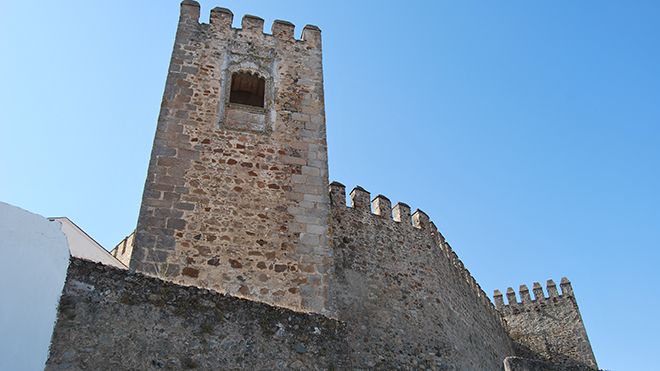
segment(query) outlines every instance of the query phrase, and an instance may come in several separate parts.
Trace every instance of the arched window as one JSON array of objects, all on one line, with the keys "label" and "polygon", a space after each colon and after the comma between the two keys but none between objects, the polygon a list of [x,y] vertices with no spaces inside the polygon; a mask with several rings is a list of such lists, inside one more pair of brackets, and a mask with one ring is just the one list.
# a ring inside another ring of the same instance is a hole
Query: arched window
[{"label": "arched window", "polygon": [[237,72],[232,75],[230,96],[229,103],[235,103],[258,107],[264,107],[264,101],[265,79],[255,74],[251,74],[246,72]]}]

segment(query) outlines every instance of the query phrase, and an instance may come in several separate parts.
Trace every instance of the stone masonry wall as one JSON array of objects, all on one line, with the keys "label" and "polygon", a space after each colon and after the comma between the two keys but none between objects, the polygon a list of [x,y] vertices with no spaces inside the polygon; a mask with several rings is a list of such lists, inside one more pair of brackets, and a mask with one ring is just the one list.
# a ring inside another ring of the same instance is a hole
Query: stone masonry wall
[{"label": "stone masonry wall", "polygon": [[126,237],[113,248],[109,253],[116,258],[122,263],[128,267],[130,265],[130,261],[134,245],[135,231]]},{"label": "stone masonry wall", "polygon": [[550,363],[534,359],[530,359],[519,357],[507,357],[504,361],[504,371],[582,371],[580,370],[566,368]]},{"label": "stone masonry wall", "polygon": [[[182,284],[208,288],[289,308],[331,314],[328,273],[333,265],[328,238],[327,154],[323,94],[321,39],[318,27],[305,26],[301,40],[294,39],[294,25],[283,21],[274,21],[271,35],[263,33],[263,19],[251,16],[243,16],[241,29],[231,29],[233,14],[228,10],[216,7],[211,11],[210,24],[199,24],[200,7],[197,2],[186,0],[181,4],[181,14],[152,152],[136,233],[136,242],[130,265],[132,269]],[[231,75],[239,71],[255,74],[265,79],[265,107],[247,107],[229,102]]]},{"label": "stone masonry wall", "polygon": [[58,316],[53,335],[46,370],[68,370],[73,369],[110,370],[200,369],[204,370],[271,369],[350,369],[344,358],[346,353],[345,328],[341,323],[320,315],[302,313],[220,294],[208,290],[183,286],[123,270],[73,258],[70,264],[64,290],[59,305]]},{"label": "stone masonry wall", "polygon": [[[500,370],[507,355],[543,359],[567,365],[596,365],[571,291],[536,303],[509,304],[498,312],[427,215],[400,202],[393,207],[384,195],[371,200],[369,192],[358,187],[351,192],[351,207],[346,206],[345,186],[332,182],[329,196],[320,29],[305,25],[301,41],[294,38],[294,25],[283,21],[274,21],[271,35],[263,33],[263,19],[244,15],[241,29],[231,28],[233,14],[227,9],[213,8],[209,24],[199,24],[200,6],[192,0],[184,0],[156,132],[130,262],[130,273],[73,260],[62,299],[48,367],[59,370],[69,366],[93,369],[105,364],[128,369],[163,368],[192,368],[419,369]],[[264,107],[247,106],[229,101],[232,75],[239,72],[257,76],[264,81]],[[521,363],[522,367],[537,367],[544,361]],[[174,282],[168,283],[132,271]]]},{"label": "stone masonry wall", "polygon": [[[351,192],[351,207],[346,207],[345,187],[335,181],[330,187],[332,206],[331,232],[336,264],[332,296],[337,305],[338,320],[318,314],[303,313],[188,286],[183,286],[132,272],[73,258],[59,306],[47,369],[177,369],[188,368],[211,369],[421,369],[440,370],[496,370],[527,371],[583,371],[596,367],[568,280],[562,282],[563,295],[559,295],[553,284],[549,286],[549,297],[532,303],[528,291],[521,291],[522,303],[517,303],[513,291],[509,290],[509,304],[504,306],[501,295],[495,297],[498,312],[428,217],[420,209],[411,215],[408,205],[399,203],[393,207],[386,197],[379,195],[371,201],[369,193],[358,187]],[[583,362],[574,360],[590,354]]]},{"label": "stone masonry wall", "polygon": [[392,208],[389,199],[379,195],[372,202],[368,192],[358,187],[351,192],[351,207],[347,207],[344,185],[334,182],[330,187],[332,206],[331,230],[335,256],[336,281],[334,286],[339,319],[346,322],[353,365],[358,368],[386,369],[395,363],[405,369],[424,369],[499,370],[505,357],[514,355],[513,344],[508,336],[500,316],[448,244],[423,212],[418,210],[411,216],[409,207],[401,202]]},{"label": "stone masonry wall", "polygon": [[596,361],[577,304],[571,284],[566,278],[562,278],[560,285],[562,293],[558,292],[556,285],[553,280],[548,280],[547,285],[548,297],[544,294],[543,289],[537,281],[533,286],[534,299],[532,299],[529,290],[526,285],[521,285],[519,290],[520,298],[520,303],[513,288],[508,288],[506,295],[508,304],[504,305],[503,294],[497,289],[494,298],[497,308],[503,315],[509,326],[510,337],[516,342],[518,355],[530,358],[536,358],[574,369],[597,369]]}]

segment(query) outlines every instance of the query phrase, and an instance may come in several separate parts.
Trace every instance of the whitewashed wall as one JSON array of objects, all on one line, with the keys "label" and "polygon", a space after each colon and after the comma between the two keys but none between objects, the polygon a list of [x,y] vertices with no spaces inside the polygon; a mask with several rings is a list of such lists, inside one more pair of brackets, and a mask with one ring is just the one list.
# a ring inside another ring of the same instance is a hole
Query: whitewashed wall
[{"label": "whitewashed wall", "polygon": [[0,370],[43,370],[47,358],[51,335],[56,318],[56,310],[64,283],[70,255],[66,238],[60,229],[60,224],[51,222],[43,217],[5,203],[0,202],[0,252],[2,256],[2,269],[0,269]]}]

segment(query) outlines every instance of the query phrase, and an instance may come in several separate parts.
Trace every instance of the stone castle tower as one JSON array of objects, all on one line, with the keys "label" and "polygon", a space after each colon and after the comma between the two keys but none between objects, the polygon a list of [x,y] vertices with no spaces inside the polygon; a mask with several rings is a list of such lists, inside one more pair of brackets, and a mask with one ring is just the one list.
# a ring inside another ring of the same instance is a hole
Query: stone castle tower
[{"label": "stone castle tower", "polygon": [[[552,280],[546,287],[547,297],[539,284],[533,285],[534,300],[526,286],[521,286],[519,303],[512,288],[506,291],[507,305],[498,290],[493,304],[451,246],[426,213],[355,186],[349,193],[341,182],[328,183],[328,170],[323,85],[321,33],[317,26],[304,26],[300,40],[294,37],[294,24],[275,20],[269,34],[264,32],[264,20],[246,14],[239,29],[232,28],[233,14],[225,8],[213,8],[209,23],[200,23],[200,5],[193,0],[183,0],[135,235],[123,240],[111,254],[131,266],[128,272],[72,258],[61,300],[47,368],[134,369],[420,369],[447,370],[594,370],[597,366],[571,284],[562,278],[561,295]],[[117,323],[108,327],[109,317]]]},{"label": "stone castle tower", "polygon": [[327,191],[328,175],[320,30],[314,26],[304,26],[301,40],[294,39],[294,25],[284,21],[274,21],[271,35],[264,34],[264,19],[247,15],[243,17],[241,30],[231,28],[233,14],[225,8],[213,8],[209,24],[199,25],[200,6],[192,1],[183,1],[179,22],[136,232],[136,242],[130,265],[135,270],[184,284],[190,284],[295,309],[328,313],[328,272],[333,264],[328,238],[329,200]]},{"label": "stone castle tower", "polygon": [[518,301],[514,289],[509,287],[506,292],[508,305],[504,303],[504,298],[500,290],[495,290],[494,299],[497,310],[501,313],[507,324],[507,329],[515,344],[517,354],[525,357],[550,359],[559,364],[578,365],[585,365],[589,368],[597,368],[596,360],[592,350],[570,281],[565,277],[560,280],[561,295],[553,280],[547,280],[546,287],[547,297],[540,283],[534,282],[532,288],[533,300],[527,285],[520,285],[519,289],[520,301]]}]

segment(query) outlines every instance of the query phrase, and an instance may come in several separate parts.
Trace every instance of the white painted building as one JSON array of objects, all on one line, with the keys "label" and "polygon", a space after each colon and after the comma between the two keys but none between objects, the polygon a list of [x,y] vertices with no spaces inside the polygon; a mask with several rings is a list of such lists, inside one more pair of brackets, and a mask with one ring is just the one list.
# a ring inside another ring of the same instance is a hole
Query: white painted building
[{"label": "white painted building", "polygon": [[47,358],[51,335],[55,324],[58,304],[65,281],[70,255],[66,236],[61,232],[59,223],[54,223],[43,217],[5,203],[0,202],[0,251],[3,257],[3,267],[0,271],[0,370],[43,370]]},{"label": "white painted building", "polygon": [[62,231],[67,238],[70,254],[75,257],[127,270],[127,266],[112,255],[91,237],[67,217],[55,217],[48,219],[60,224]]},{"label": "white painted building", "polygon": [[0,370],[43,370],[47,359],[50,341],[57,315],[57,309],[64,285],[70,258],[72,256],[123,269],[127,268],[73,222],[65,217],[47,219],[41,216],[0,201],[0,252],[3,257],[3,267],[0,271]]}]

